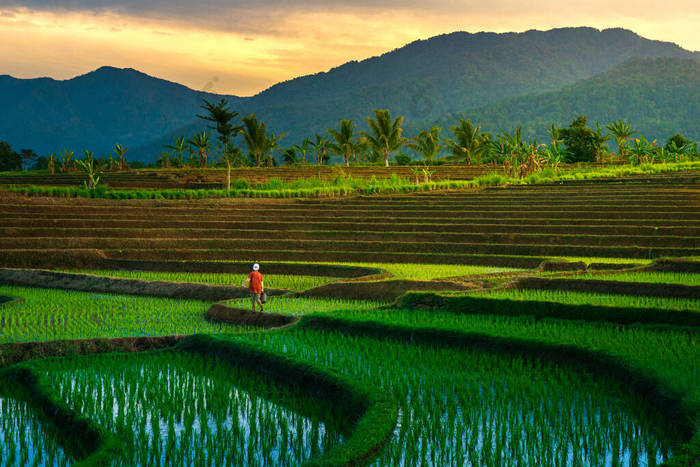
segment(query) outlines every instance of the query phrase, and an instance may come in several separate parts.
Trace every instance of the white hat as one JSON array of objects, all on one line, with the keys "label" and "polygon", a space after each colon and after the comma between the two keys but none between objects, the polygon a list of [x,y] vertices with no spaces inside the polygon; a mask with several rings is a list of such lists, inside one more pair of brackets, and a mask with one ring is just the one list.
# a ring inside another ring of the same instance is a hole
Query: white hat
[{"label": "white hat", "polygon": [[255,271],[259,270],[259,264],[257,263],[256,262],[253,266],[253,270]]}]

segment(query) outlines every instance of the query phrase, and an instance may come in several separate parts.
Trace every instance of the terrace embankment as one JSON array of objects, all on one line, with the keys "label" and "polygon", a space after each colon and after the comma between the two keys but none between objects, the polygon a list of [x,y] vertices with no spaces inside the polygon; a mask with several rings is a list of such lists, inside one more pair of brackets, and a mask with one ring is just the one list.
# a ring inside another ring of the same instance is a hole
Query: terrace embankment
[{"label": "terrace embankment", "polygon": [[700,286],[682,285],[678,284],[648,283],[609,280],[549,278],[533,277],[524,277],[513,280],[507,287],[518,289],[551,290],[605,294],[676,298],[700,299]]},{"label": "terrace embankment", "polygon": [[[0,269],[0,282],[7,285],[38,287],[56,289],[148,296],[213,301],[249,296],[248,289],[243,287],[225,286],[191,283],[183,283],[163,281],[148,281],[129,279],[114,278],[84,274],[63,273],[39,270],[15,269]],[[266,291],[269,295],[281,295],[289,291],[280,289],[270,289]]]},{"label": "terrace embankment", "polygon": [[310,289],[299,294],[300,296],[322,298],[336,298],[350,300],[366,300],[390,302],[409,291],[465,291],[480,288],[480,285],[455,281],[438,280],[426,281],[398,280],[388,280],[372,282],[337,282]]},{"label": "terrace embankment", "polygon": [[118,352],[138,352],[163,348],[173,346],[187,336],[160,336],[156,337],[131,337],[86,339],[0,344],[0,369],[25,361],[51,357]]},{"label": "terrace embankment", "polygon": [[[226,182],[226,170],[213,168],[207,169],[188,169],[133,170],[122,172],[107,172],[101,175],[101,182],[107,186],[127,188],[157,188],[161,189],[176,188],[194,189],[203,188],[223,188]],[[274,179],[285,181],[313,178],[332,180],[339,176],[349,176],[357,178],[389,178],[394,175],[411,179],[415,178],[409,166],[395,166],[388,169],[381,167],[367,167],[355,166],[346,168],[310,165],[299,167],[258,168],[233,168],[230,175],[234,179],[242,179],[251,184],[264,183]],[[86,178],[85,174],[80,172],[52,174],[7,174],[0,176],[0,184],[22,184],[64,186],[82,186]],[[435,181],[444,180],[469,180],[490,172],[500,172],[502,169],[489,165],[456,165],[435,167],[431,179]]]},{"label": "terrace embankment", "polygon": [[11,195],[0,200],[1,231],[0,265],[12,267],[81,267],[64,264],[99,250],[104,259],[163,261],[232,261],[379,262],[467,264],[535,268],[547,256],[650,258],[700,255],[700,173],[693,177],[618,180],[613,183],[567,183],[486,189],[480,192],[437,192],[316,200],[302,199],[278,200],[223,199],[194,201],[164,201],[25,198]]},{"label": "terrace embankment", "polygon": [[285,327],[298,322],[298,317],[271,313],[254,312],[248,309],[229,307],[222,303],[218,303],[211,306],[205,314],[205,318],[214,322],[230,324],[243,327],[252,327],[270,329]]}]

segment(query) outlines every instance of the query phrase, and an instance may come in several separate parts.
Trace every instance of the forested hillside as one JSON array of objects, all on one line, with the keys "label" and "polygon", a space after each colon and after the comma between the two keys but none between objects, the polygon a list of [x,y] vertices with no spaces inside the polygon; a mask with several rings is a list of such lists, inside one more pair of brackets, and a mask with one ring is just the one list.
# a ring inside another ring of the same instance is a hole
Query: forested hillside
[{"label": "forested hillside", "polygon": [[511,131],[521,126],[525,137],[547,138],[546,130],[554,123],[560,126],[568,125],[577,114],[585,115],[591,123],[600,122],[603,127],[614,119],[631,120],[634,129],[650,138],[666,139],[677,131],[693,140],[700,140],[700,65],[697,61],[670,58],[642,59],[634,58],[605,73],[553,92],[511,99],[472,111],[447,115],[438,120],[437,124],[446,128],[454,124],[457,118],[469,118],[485,131],[496,132],[502,130]]}]

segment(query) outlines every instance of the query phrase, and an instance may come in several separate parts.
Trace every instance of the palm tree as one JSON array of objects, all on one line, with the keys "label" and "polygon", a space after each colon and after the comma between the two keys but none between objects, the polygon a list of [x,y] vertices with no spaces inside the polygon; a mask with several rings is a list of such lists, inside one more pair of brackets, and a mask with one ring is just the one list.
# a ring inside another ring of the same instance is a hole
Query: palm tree
[{"label": "palm tree", "polygon": [[636,131],[632,130],[630,121],[624,122],[620,119],[621,120],[614,121],[605,127],[611,132],[617,143],[618,149],[618,154],[620,157],[624,157],[624,152],[627,147],[627,141],[630,137],[636,133]]},{"label": "palm tree", "polygon": [[207,150],[211,148],[212,146],[209,135],[204,130],[200,133],[196,133],[193,138],[187,141],[187,142],[191,147],[195,148],[198,153],[200,166],[203,168],[207,168]]},{"label": "palm tree", "polygon": [[160,157],[158,158],[156,162],[159,167],[164,168],[169,168],[170,166],[170,159],[171,153],[167,151],[163,150]]},{"label": "palm tree", "polygon": [[260,167],[264,159],[268,146],[266,125],[261,120],[259,123],[252,112],[251,115],[247,117],[243,117],[242,121],[244,125],[241,132],[243,134],[244,140],[253,159],[258,167]]},{"label": "palm tree", "polygon": [[292,166],[297,164],[297,154],[295,149],[296,145],[293,147],[291,147],[287,149],[283,152],[283,160],[284,164],[288,166]]},{"label": "palm tree", "polygon": [[186,144],[184,135],[174,136],[174,144],[170,145],[164,145],[165,148],[170,149],[177,155],[178,166],[182,167],[184,165],[183,154],[184,150],[185,152]]},{"label": "palm tree", "polygon": [[341,120],[339,130],[331,129],[327,129],[333,138],[333,141],[328,143],[328,149],[333,153],[341,156],[344,158],[346,167],[349,167],[350,161],[356,153],[358,149],[358,140],[355,139],[354,132],[356,124],[350,120]]},{"label": "palm tree", "polygon": [[464,160],[468,166],[473,161],[471,160],[484,154],[488,148],[488,141],[480,133],[480,126],[475,126],[468,120],[459,119],[459,124],[450,128],[455,136],[455,140],[446,140],[446,146],[451,150],[453,158],[459,161]]},{"label": "palm tree", "polygon": [[71,159],[74,155],[74,151],[70,151],[66,149],[64,149],[61,153],[60,158],[61,156],[61,171],[65,173],[69,170],[69,164]]},{"label": "palm tree", "polygon": [[271,133],[265,137],[265,145],[264,154],[267,154],[269,157],[269,166],[274,167],[273,156],[275,150],[279,149],[279,141],[288,134],[284,133],[280,135],[276,135],[273,133]]},{"label": "palm tree", "polygon": [[316,134],[315,136],[315,140],[311,142],[311,148],[315,151],[317,158],[317,162],[318,166],[321,166],[326,158],[327,149],[329,141],[320,135]]},{"label": "palm tree", "polygon": [[302,163],[305,165],[307,162],[306,155],[312,144],[311,139],[310,141],[309,137],[305,137],[301,144],[296,144],[292,147],[298,151],[302,154]]},{"label": "palm tree", "polygon": [[443,147],[440,138],[441,128],[435,125],[429,132],[424,130],[420,132],[417,136],[411,139],[407,144],[407,146],[423,157],[427,163],[432,164],[437,155],[439,154]]},{"label": "palm tree", "polygon": [[124,170],[126,167],[126,162],[124,156],[125,152],[127,152],[129,148],[125,148],[123,147],[118,143],[116,144],[115,145],[115,151],[119,159],[119,170]]},{"label": "palm tree", "polygon": [[600,124],[596,122],[596,131],[594,134],[594,142],[595,158],[596,162],[602,162],[602,154],[605,150],[607,152],[606,142],[611,139],[612,136],[609,134],[603,135],[601,129]]},{"label": "palm tree", "polygon": [[55,153],[50,153],[48,159],[48,168],[51,174],[55,174],[55,170],[57,159]]},{"label": "palm tree", "polygon": [[231,188],[231,169],[232,165],[242,162],[242,152],[240,148],[235,146],[230,142],[224,144],[223,148],[222,159],[227,165],[227,191],[230,192]]},{"label": "palm tree", "polygon": [[389,110],[384,110],[374,109],[375,119],[368,117],[367,120],[371,133],[362,133],[373,150],[383,154],[386,168],[389,166],[389,154],[400,149],[406,140],[402,135],[402,125],[404,117],[399,115],[392,123],[391,116]]}]

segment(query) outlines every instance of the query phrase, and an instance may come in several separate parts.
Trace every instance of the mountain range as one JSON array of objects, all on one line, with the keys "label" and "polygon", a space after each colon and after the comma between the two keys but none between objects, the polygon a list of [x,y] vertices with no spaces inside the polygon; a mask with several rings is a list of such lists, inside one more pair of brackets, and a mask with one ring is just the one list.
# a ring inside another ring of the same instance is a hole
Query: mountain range
[{"label": "mountain range", "polygon": [[116,142],[131,148],[129,158],[152,162],[176,134],[190,135],[206,126],[197,118],[203,98],[214,102],[224,97],[242,116],[254,112],[274,133],[290,133],[281,141],[284,147],[330,127],[337,127],[341,118],[353,119],[364,130],[364,119],[376,108],[389,108],[393,115],[404,115],[407,137],[435,124],[448,128],[460,117],[468,117],[488,131],[509,130],[522,125],[524,135],[541,137],[552,123],[566,124],[578,113],[604,124],[616,118],[632,119],[634,127],[651,138],[666,138],[677,131],[692,139],[700,139],[700,54],[667,42],[650,40],[624,29],[567,28],[506,34],[457,32],[414,42],[380,56],[350,62],[328,71],[293,79],[275,85],[252,97],[224,96],[198,91],[133,70],[104,67],[76,78],[60,81],[48,78],[18,79],[6,75],[0,76],[0,141],[7,141],[15,148],[29,147],[41,154],[66,148],[77,150],[90,149],[98,156],[109,152]]}]

